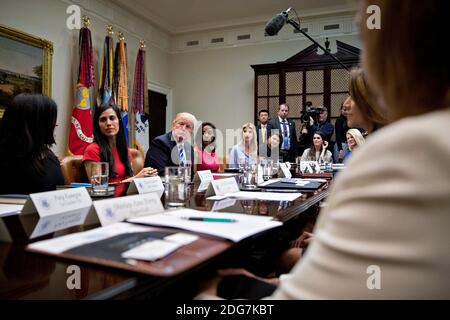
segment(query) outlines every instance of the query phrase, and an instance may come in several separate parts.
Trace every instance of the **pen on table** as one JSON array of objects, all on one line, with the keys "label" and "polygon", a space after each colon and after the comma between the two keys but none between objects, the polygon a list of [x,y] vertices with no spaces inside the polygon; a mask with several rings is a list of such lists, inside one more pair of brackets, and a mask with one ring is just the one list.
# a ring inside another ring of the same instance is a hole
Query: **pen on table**
[{"label": "pen on table", "polygon": [[197,217],[182,217],[182,219],[184,219],[192,221],[196,221],[211,222],[237,222],[237,220],[235,219],[227,218],[223,218]]}]

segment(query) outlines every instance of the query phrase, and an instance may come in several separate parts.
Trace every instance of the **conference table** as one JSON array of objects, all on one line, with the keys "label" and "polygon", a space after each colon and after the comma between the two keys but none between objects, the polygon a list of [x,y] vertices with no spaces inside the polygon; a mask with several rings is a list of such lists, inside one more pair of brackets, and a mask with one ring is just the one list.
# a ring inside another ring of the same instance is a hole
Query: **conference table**
[{"label": "conference table", "polygon": [[[306,226],[313,225],[317,216],[319,204],[327,197],[329,184],[327,182],[322,188],[312,191],[302,191],[302,196],[293,202],[273,201],[237,200],[233,205],[216,211],[270,216],[284,223],[282,227],[266,231],[237,243],[219,239],[224,243],[222,252],[195,267],[174,276],[152,276],[104,266],[34,253],[26,250],[28,241],[0,242],[0,299],[7,299],[163,299],[168,297],[186,299],[194,297],[198,292],[201,281],[215,274],[215,269],[227,267],[243,267],[261,275],[271,270],[282,250],[286,249],[289,242],[297,238]],[[196,192],[198,185],[190,185],[190,195],[185,207],[200,210],[210,211],[215,203],[206,199],[204,192]],[[82,225],[64,230],[33,240],[34,241],[51,238],[91,229],[99,225]],[[81,275],[80,288],[69,288],[68,282],[73,265],[78,266]],[[13,225],[18,223],[17,215],[0,219],[7,219],[6,223]]]}]

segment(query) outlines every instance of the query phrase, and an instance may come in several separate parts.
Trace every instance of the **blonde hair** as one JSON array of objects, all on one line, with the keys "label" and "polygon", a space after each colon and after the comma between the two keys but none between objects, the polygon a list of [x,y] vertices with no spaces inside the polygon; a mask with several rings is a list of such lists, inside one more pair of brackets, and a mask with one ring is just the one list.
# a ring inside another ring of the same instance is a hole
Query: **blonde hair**
[{"label": "blonde hair", "polygon": [[[351,128],[353,129],[349,129],[346,134],[347,134],[351,135],[354,139],[358,147],[362,146],[365,142],[365,138],[362,136],[361,132],[357,129]],[[353,148],[349,146],[350,151],[354,151],[351,149]]]},{"label": "blonde hair", "polygon": [[354,102],[360,110],[362,115],[368,123],[369,123],[373,126],[373,130],[377,130],[387,124],[387,118],[384,112],[380,108],[377,103],[376,98],[371,90],[367,84],[363,69],[359,68],[351,69],[350,76],[350,84],[349,89],[350,95]]},{"label": "blonde hair", "polygon": [[195,116],[191,114],[186,112],[182,112],[177,114],[173,121],[173,125],[178,119],[182,118],[187,120],[192,123],[193,127],[195,127],[197,123],[197,120]]},{"label": "blonde hair", "polygon": [[[367,0],[362,2],[359,15],[362,19],[360,27],[365,50],[363,52],[363,63],[368,72],[369,82],[381,95],[385,104],[389,109],[391,119],[395,120],[408,116],[416,115],[445,108],[450,104],[450,61],[448,57],[448,51],[442,48],[442,41],[448,37],[447,31],[450,18],[450,1],[437,0],[417,1],[413,3],[408,0]],[[377,5],[381,11],[381,29],[368,29],[365,22],[366,10],[369,5]]]},{"label": "blonde hair", "polygon": [[245,123],[242,127],[241,136],[241,143],[244,147],[244,136],[243,138],[244,129],[251,129],[253,133],[252,138],[249,145],[249,153],[252,158],[257,159],[257,136],[256,138],[257,133],[256,129],[253,123],[247,122],[249,123]]}]

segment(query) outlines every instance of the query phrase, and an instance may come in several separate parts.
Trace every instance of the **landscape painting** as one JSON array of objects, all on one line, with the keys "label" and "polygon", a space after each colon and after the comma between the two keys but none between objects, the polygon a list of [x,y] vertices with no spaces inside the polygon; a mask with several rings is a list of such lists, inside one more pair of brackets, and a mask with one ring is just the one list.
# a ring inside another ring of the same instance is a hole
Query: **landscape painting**
[{"label": "landscape painting", "polygon": [[25,92],[28,93],[42,93],[50,96],[52,43],[7,27],[0,25],[0,118],[1,120],[5,108],[17,94]]}]

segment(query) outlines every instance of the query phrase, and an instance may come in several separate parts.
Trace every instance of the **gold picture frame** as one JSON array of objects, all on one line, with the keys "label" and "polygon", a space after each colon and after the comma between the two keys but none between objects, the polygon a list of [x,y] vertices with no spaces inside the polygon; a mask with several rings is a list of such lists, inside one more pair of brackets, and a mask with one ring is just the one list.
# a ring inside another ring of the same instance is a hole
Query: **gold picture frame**
[{"label": "gold picture frame", "polygon": [[0,119],[2,118],[5,107],[14,96],[22,92],[37,93],[41,93],[51,97],[52,55],[53,57],[53,43],[49,41],[0,24]]}]

